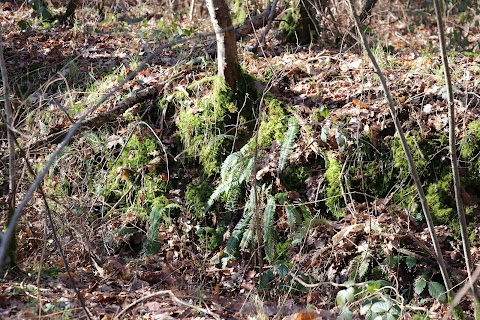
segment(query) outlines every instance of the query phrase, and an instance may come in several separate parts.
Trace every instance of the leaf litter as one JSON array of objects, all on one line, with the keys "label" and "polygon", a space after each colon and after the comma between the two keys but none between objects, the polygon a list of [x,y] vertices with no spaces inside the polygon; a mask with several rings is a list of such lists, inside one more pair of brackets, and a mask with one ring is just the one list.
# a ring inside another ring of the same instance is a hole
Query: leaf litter
[{"label": "leaf litter", "polygon": [[[235,260],[226,268],[218,268],[215,257],[200,246],[191,217],[188,213],[170,219],[170,227],[159,229],[158,238],[161,248],[157,254],[142,258],[135,249],[145,240],[146,224],[131,213],[115,214],[103,219],[94,218],[91,224],[84,223],[85,213],[73,213],[73,207],[102,211],[95,199],[75,198],[76,191],[62,200],[72,205],[59,211],[55,224],[68,231],[60,237],[76,283],[87,306],[96,319],[110,319],[132,303],[149,295],[151,299],[131,306],[126,317],[152,319],[205,319],[215,315],[227,319],[249,318],[258,315],[287,319],[335,319],[338,313],[334,303],[337,291],[330,285],[320,286],[314,290],[298,290],[293,294],[261,291],[258,285],[261,275],[247,260]],[[293,146],[289,159],[291,164],[310,164],[312,175],[305,180],[306,193],[290,192],[289,199],[313,203],[323,196],[321,188],[324,178],[314,161],[320,148],[326,148],[338,155],[343,140],[339,139],[340,132],[355,138],[367,133],[373,146],[393,135],[393,124],[375,74],[365,57],[356,53],[327,51],[317,46],[297,48],[294,53],[286,52],[284,46],[271,40],[262,56],[244,55],[242,65],[249,73],[263,80],[269,70],[275,74],[270,91],[292,106],[292,111],[300,126],[300,137]],[[412,275],[377,261],[382,256],[402,256],[417,260],[411,267],[418,273],[431,271],[434,267],[428,231],[407,213],[390,206],[390,198],[362,202],[350,201],[345,209],[345,218],[308,228],[301,245],[292,249],[288,254],[298,276],[311,283],[326,281],[336,284],[344,282],[367,267],[385,266],[391,283],[413,283]],[[104,24],[97,32],[75,35],[71,29],[35,29],[27,37],[13,27],[5,33],[7,65],[10,73],[19,76],[40,65],[53,71],[41,74],[40,84],[64,67],[66,58],[74,59],[83,74],[95,69],[95,77],[101,77],[114,67],[125,67],[124,76],[130,69],[133,57],[140,49],[149,50],[131,25],[124,31],[115,30],[115,25]],[[52,242],[43,242],[44,225],[40,199],[34,199],[34,205],[26,210],[18,228],[20,268],[26,273],[10,274],[0,284],[0,317],[5,318],[38,318],[39,308],[44,316],[80,318],[83,313]],[[421,57],[404,48],[406,42],[414,48],[421,48],[427,36],[399,40],[398,53],[387,57],[386,75],[398,104],[397,110],[406,132],[420,130],[426,140],[433,133],[447,131],[447,112],[442,81],[431,69],[440,64],[439,56]],[[478,76],[480,59],[458,55],[451,57],[451,64],[462,68],[455,91],[460,108],[457,116],[458,138],[463,136],[468,123],[478,118],[480,103]],[[212,66],[194,68],[184,67],[189,76],[167,81],[177,72],[178,50],[171,50],[159,58],[124,89],[124,94],[136,88],[167,82],[170,92],[214,72]],[[448,239],[452,231],[444,226],[437,226],[436,230],[451,267],[458,271],[457,281],[465,278],[459,245]],[[265,154],[255,178],[276,177],[278,148],[273,147]],[[169,150],[173,149],[175,115],[163,117],[165,147]],[[125,129],[119,124],[117,133],[107,139],[107,148],[125,145]],[[442,315],[444,307],[431,299],[423,307],[433,314]],[[46,250],[40,279],[32,266],[39,264],[43,246]],[[2,24],[21,19],[10,11],[4,11]],[[184,194],[179,190],[168,195],[168,199],[181,204]],[[442,293],[435,282],[430,282],[428,289],[438,295]],[[36,152],[38,161],[49,154],[49,148]],[[314,112],[324,108],[330,112],[319,119]],[[480,260],[480,250],[472,247],[474,261]],[[187,180],[194,174],[186,171],[171,175],[184,175]],[[285,283],[293,288],[299,285],[293,278]],[[122,235],[112,231],[124,228],[130,231]],[[161,290],[169,290],[165,296],[153,296]],[[23,145],[35,137],[25,134]],[[356,260],[360,255],[368,263],[363,265]],[[54,91],[46,89],[44,95],[55,95]],[[30,127],[28,131],[41,132],[40,128]],[[416,30],[428,35],[431,30]],[[100,267],[92,256],[103,262]],[[43,97],[31,101],[34,105]],[[314,309],[305,309],[313,303]],[[310,133],[308,127],[317,128]]]}]

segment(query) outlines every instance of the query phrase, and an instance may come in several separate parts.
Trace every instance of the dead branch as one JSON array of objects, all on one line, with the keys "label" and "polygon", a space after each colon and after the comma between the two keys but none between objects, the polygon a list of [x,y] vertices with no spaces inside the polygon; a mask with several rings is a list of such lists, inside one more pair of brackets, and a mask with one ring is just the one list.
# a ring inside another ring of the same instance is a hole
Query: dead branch
[{"label": "dead branch", "polygon": [[180,299],[176,297],[174,293],[170,290],[162,290],[142,297],[136,300],[127,306],[113,318],[116,320],[120,319],[123,315],[125,313],[130,309],[136,305],[146,300],[154,297],[166,295],[170,295],[173,301],[180,305],[188,307],[198,311],[209,315],[216,319],[221,320],[219,315],[208,310],[191,304]]},{"label": "dead branch", "polygon": [[[127,110],[136,104],[141,103],[158,95],[163,89],[163,84],[154,86],[136,91],[129,97],[118,103],[115,108],[106,112],[97,114],[85,120],[81,125],[82,128],[89,129],[97,128],[109,122],[115,121],[117,118]],[[48,146],[54,144],[60,143],[65,137],[71,128],[71,126],[57,132],[53,133],[41,140],[32,143],[25,148],[27,150],[34,151]],[[2,157],[2,162],[5,162],[8,156]]]}]

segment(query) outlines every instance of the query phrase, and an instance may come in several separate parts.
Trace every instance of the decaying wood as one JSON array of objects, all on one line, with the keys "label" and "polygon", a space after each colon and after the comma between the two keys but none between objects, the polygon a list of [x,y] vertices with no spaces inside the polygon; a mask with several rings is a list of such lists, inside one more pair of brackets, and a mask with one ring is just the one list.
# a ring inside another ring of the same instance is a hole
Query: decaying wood
[{"label": "decaying wood", "polygon": [[[249,19],[245,21],[243,25],[235,27],[235,36],[237,41],[249,35],[255,30],[263,27],[268,24],[269,16],[271,11],[270,8],[260,14]],[[273,17],[274,18],[278,15],[279,11],[275,10]]]}]

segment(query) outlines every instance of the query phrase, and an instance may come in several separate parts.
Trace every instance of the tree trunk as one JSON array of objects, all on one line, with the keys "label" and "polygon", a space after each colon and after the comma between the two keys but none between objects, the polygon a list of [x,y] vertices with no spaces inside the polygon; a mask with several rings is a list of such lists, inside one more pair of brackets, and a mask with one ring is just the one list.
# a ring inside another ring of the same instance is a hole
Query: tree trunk
[{"label": "tree trunk", "polygon": [[231,90],[235,92],[238,73],[238,67],[237,50],[234,30],[233,28],[229,10],[225,0],[207,0],[207,6],[216,35],[217,47],[218,75],[224,79]]},{"label": "tree trunk", "polygon": [[364,5],[360,16],[360,22],[362,22],[363,23],[369,16],[374,7],[378,0],[367,0]]}]

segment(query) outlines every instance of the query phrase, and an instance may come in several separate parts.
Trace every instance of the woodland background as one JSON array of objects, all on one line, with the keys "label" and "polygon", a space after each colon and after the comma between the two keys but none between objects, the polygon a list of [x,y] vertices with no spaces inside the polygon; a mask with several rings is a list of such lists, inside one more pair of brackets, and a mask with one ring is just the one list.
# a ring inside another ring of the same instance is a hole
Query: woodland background
[{"label": "woodland background", "polygon": [[323,0],[279,1],[37,1],[1,2],[2,45],[0,59],[3,109],[0,124],[0,199],[2,231],[0,235],[0,318],[119,319],[402,319],[479,318],[478,293],[480,174],[480,43],[480,8],[477,1],[331,1]]}]

